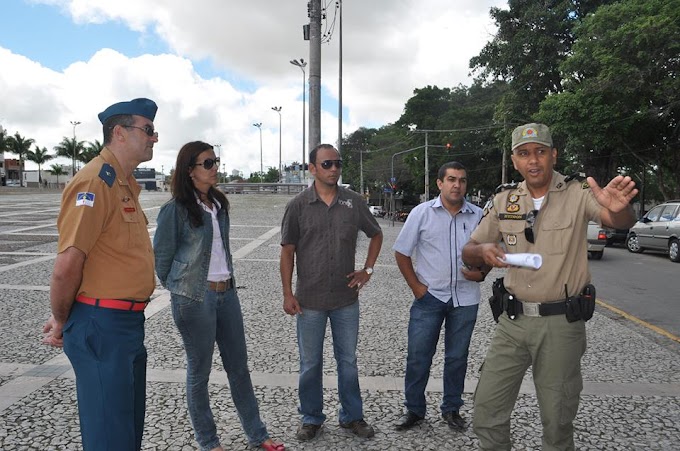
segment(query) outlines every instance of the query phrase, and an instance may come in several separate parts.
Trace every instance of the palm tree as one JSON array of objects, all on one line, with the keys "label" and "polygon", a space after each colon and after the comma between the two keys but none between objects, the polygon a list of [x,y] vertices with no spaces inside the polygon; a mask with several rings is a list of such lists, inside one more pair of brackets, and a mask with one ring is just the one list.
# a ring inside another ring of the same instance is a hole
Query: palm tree
[{"label": "palm tree", "polygon": [[88,144],[82,153],[80,161],[86,164],[94,158],[99,155],[104,146],[104,145],[97,140],[93,142],[88,142]]},{"label": "palm tree", "polygon": [[59,187],[59,175],[65,175],[67,174],[62,166],[58,164],[52,164],[50,169],[49,171],[52,175],[56,175],[57,177],[57,187]]},{"label": "palm tree", "polygon": [[85,148],[84,145],[84,141],[78,141],[74,138],[63,137],[63,138],[60,144],[54,147],[58,157],[59,156],[66,157],[71,159],[73,163],[72,175],[75,175],[75,161],[82,161],[82,154]]},{"label": "palm tree", "polygon": [[27,138],[22,137],[17,131],[14,136],[8,136],[7,141],[6,150],[19,156],[19,167],[20,185],[23,186],[23,165],[24,157],[30,152],[30,148],[34,141],[33,139]]},{"label": "palm tree", "polygon": [[27,154],[27,159],[34,162],[38,164],[39,174],[39,183],[42,188],[41,166],[48,161],[52,160],[55,156],[50,155],[46,147],[40,148],[37,144],[35,147],[35,151],[29,151]]}]

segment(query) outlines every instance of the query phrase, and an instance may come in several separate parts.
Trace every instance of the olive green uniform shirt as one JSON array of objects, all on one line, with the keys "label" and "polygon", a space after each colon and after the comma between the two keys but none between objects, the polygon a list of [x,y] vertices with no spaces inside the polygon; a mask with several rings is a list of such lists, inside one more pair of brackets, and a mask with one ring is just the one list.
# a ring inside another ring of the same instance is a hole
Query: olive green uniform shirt
[{"label": "olive green uniform shirt", "polygon": [[527,214],[534,209],[533,201],[525,182],[521,182],[516,189],[510,189],[497,194],[479,225],[472,234],[471,239],[479,243],[502,241],[507,253],[536,253],[541,255],[543,260],[541,268],[537,270],[509,267],[504,280],[505,288],[523,302],[547,302],[564,300],[566,295],[576,295],[591,281],[587,259],[587,225],[590,220],[600,223],[601,208],[587,184],[576,179],[565,182],[565,176],[553,171],[553,176],[534,225],[534,245],[526,240],[524,230],[528,227]]}]

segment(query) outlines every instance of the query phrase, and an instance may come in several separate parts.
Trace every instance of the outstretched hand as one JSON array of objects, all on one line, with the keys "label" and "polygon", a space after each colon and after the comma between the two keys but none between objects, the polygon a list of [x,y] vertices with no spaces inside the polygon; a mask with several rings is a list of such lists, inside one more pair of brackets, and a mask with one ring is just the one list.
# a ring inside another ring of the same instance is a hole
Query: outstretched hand
[{"label": "outstretched hand", "polygon": [[635,187],[635,182],[628,176],[622,176],[620,175],[615,177],[602,189],[592,177],[588,177],[587,181],[598,203],[603,207],[613,213],[617,213],[623,211],[629,204],[632,199],[637,195],[638,191]]}]

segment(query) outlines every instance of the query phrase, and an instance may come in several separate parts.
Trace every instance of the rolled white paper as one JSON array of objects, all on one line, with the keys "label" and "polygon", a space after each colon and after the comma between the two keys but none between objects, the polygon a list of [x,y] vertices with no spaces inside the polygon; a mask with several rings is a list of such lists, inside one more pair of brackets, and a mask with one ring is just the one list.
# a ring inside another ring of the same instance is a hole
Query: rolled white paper
[{"label": "rolled white paper", "polygon": [[542,264],[542,258],[540,254],[526,253],[514,253],[512,254],[506,254],[505,258],[504,260],[499,258],[500,261],[507,264],[515,266],[532,268],[533,269],[539,269]]}]

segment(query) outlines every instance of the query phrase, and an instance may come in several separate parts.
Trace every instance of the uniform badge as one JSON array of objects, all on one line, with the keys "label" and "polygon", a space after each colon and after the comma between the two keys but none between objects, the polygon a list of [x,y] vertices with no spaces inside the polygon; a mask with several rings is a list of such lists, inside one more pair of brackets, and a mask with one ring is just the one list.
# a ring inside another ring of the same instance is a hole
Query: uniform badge
[{"label": "uniform badge", "polygon": [[513,234],[511,235],[507,235],[506,239],[506,243],[509,245],[513,246],[516,245],[517,241],[517,236]]},{"label": "uniform badge", "polygon": [[95,194],[90,192],[79,192],[77,194],[75,206],[84,206],[93,207],[95,199]]},{"label": "uniform badge", "polygon": [[506,207],[507,212],[514,213],[519,211],[520,210],[520,206],[517,204],[511,204]]},{"label": "uniform badge", "polygon": [[562,186],[562,182],[559,182],[556,186],[557,189],[560,189]]},{"label": "uniform badge", "polygon": [[519,196],[516,194],[511,194],[508,199],[509,202],[512,203],[517,203],[519,199]]},{"label": "uniform badge", "polygon": [[586,182],[588,181],[584,181],[582,184],[582,189],[589,189],[590,187],[588,183]]}]

